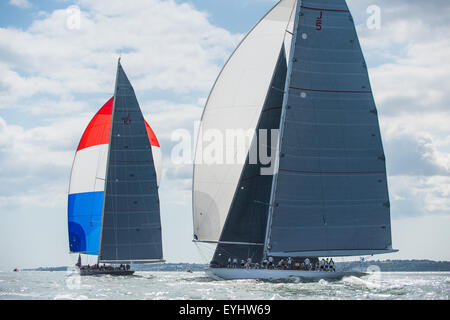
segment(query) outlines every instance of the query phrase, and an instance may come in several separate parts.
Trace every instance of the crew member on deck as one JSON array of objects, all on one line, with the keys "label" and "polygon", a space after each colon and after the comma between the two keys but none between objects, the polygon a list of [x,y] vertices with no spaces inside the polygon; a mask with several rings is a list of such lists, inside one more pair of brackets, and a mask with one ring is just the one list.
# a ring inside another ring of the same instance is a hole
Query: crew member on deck
[{"label": "crew member on deck", "polygon": [[305,266],[305,268],[308,270],[312,269],[311,268],[311,264],[309,258],[307,258],[304,260]]},{"label": "crew member on deck", "polygon": [[273,267],[273,261],[274,263],[273,257],[270,256],[268,259],[269,263],[270,264],[268,264],[270,269],[274,268]]},{"label": "crew member on deck", "polygon": [[333,259],[331,257],[329,264],[330,264],[329,268],[331,269],[329,270],[334,272],[335,271],[335,267]]},{"label": "crew member on deck", "polygon": [[251,268],[252,260],[253,259],[249,258],[247,260],[246,266],[247,270],[249,268]]}]

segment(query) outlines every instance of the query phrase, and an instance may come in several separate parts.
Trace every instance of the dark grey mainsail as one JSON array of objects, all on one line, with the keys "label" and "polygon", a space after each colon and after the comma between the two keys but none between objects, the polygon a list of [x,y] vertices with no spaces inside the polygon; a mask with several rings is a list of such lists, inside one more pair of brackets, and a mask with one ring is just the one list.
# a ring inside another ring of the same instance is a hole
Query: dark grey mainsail
[{"label": "dark grey mainsail", "polygon": [[160,209],[156,174],[154,165],[151,146],[149,141],[143,116],[133,89],[119,61],[116,80],[107,166],[103,207],[103,213],[100,246],[99,262],[112,263],[137,263],[152,262],[163,259],[162,249]]},{"label": "dark grey mainsail", "polygon": [[[193,196],[194,241],[218,244],[210,266],[221,268],[231,259],[245,260],[249,258],[258,263],[271,255],[277,261],[284,257],[309,258],[314,264],[319,257],[368,255],[393,252],[391,237],[390,208],[385,159],[377,113],[366,66],[353,21],[345,0],[281,0],[246,37],[227,63],[212,90],[202,117],[201,129],[214,129],[226,133],[227,129],[280,129],[280,134],[276,148],[275,175],[261,175],[264,163],[252,164],[249,160],[253,152],[250,148],[244,166],[218,165],[202,165],[203,144],[198,140],[194,171]],[[278,55],[279,42],[291,49]],[[228,271],[219,271],[219,275],[233,278]],[[292,15],[283,15],[284,9],[296,10]],[[260,144],[265,150],[275,151]],[[245,276],[241,273],[235,277]]]},{"label": "dark grey mainsail", "polygon": [[[248,155],[223,229],[213,259],[214,264],[225,265],[229,257],[243,259],[252,258],[253,261],[261,261],[263,254],[264,243],[266,232],[268,208],[272,183],[273,175],[264,173],[261,169],[271,165],[263,165],[260,161],[252,164]],[[259,142],[253,145],[266,150],[258,150],[258,154],[262,153],[268,156],[272,155],[271,147],[272,143],[271,139],[277,139],[278,135],[271,135],[273,129],[278,129],[280,121],[281,109],[283,98],[283,87],[285,83],[287,68],[284,45],[280,51],[279,57],[267,97],[258,122],[255,139]],[[267,133],[267,140],[265,144],[259,139]]]},{"label": "dark grey mainsail", "polygon": [[299,5],[299,15],[290,70],[288,76],[281,123],[279,163],[279,171],[274,181],[269,218],[269,230],[266,243],[267,254],[275,256],[334,256],[359,255],[392,252],[391,239],[390,210],[385,160],[377,114],[365,62],[358,39],[352,17],[344,0],[303,0]]}]

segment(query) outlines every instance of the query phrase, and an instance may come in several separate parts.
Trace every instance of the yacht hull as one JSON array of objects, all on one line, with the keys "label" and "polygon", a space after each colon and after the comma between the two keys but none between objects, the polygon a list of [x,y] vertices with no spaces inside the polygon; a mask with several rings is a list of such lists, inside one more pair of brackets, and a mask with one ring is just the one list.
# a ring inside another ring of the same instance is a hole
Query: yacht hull
[{"label": "yacht hull", "polygon": [[286,270],[264,269],[250,269],[228,268],[208,268],[205,273],[210,277],[219,280],[257,279],[277,280],[297,278],[314,280],[327,279],[338,280],[350,276],[361,277],[369,274],[356,271],[341,271],[333,272],[317,271],[295,270]]},{"label": "yacht hull", "polygon": [[133,270],[86,270],[80,269],[79,272],[81,276],[90,276],[103,275],[122,276],[126,276],[133,275],[135,271]]}]

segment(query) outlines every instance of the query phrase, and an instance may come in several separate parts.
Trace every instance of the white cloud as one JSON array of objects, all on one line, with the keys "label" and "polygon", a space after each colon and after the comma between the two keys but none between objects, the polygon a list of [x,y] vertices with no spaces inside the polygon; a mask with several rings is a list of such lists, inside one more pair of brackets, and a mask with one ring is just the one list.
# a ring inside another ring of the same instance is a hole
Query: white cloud
[{"label": "white cloud", "polygon": [[80,1],[81,14],[80,29],[67,28],[67,22],[73,11],[57,10],[37,20],[26,30],[7,28],[0,29],[0,68],[5,75],[0,82],[0,89],[8,98],[0,102],[0,108],[7,108],[24,98],[39,94],[65,95],[112,92],[117,57],[122,53],[122,62],[137,91],[141,93],[151,89],[169,90],[178,93],[186,93],[190,91],[208,91],[220,68],[220,65],[239,41],[242,35],[234,35],[223,29],[215,27],[208,21],[206,13],[199,12],[187,4],[177,4],[173,1],[142,0],[134,1],[132,6],[121,1]]},{"label": "white cloud", "polygon": [[[223,63],[243,35],[232,34],[211,24],[207,18],[207,13],[197,11],[189,4],[178,4],[173,1],[142,0],[134,1],[132,7],[122,1],[79,1],[81,12],[79,29],[68,28],[67,20],[74,11],[58,10],[46,13],[40,12],[35,20],[28,29],[0,28],[0,109],[7,113],[0,118],[0,163],[1,167],[0,207],[43,205],[64,207],[70,171],[75,148],[89,120],[103,103],[112,95],[117,57],[121,54],[124,67],[134,86],[145,115],[159,138],[166,162],[170,163],[171,131],[182,128],[192,131],[194,121],[200,118],[203,105],[196,102],[207,94]],[[182,169],[169,165],[164,165],[168,178],[184,189],[190,184]],[[20,119],[20,114],[33,118],[34,122],[24,120],[18,124],[9,123],[8,116],[13,113],[15,119]],[[153,94],[164,97],[173,96],[171,101],[154,99]],[[189,102],[177,102],[178,98]],[[183,171],[182,176],[175,173]],[[54,201],[47,201],[50,196]]]},{"label": "white cloud", "polygon": [[[447,78],[450,73],[450,42],[447,35],[450,31],[450,25],[444,18],[450,11],[450,3],[446,1],[435,1],[424,3],[419,1],[349,0],[349,5],[353,14],[360,23],[357,28],[363,50],[368,64],[372,87],[379,112],[379,116],[387,162],[393,217],[435,214],[450,215],[450,203],[448,199],[448,191],[450,184],[450,111],[447,104],[450,99],[450,83]],[[366,25],[366,8],[372,4],[380,6],[382,20],[381,29],[368,29]],[[442,13],[436,16],[436,8]]]},{"label": "white cloud", "polygon": [[33,5],[27,0],[9,0],[9,4],[10,4],[17,7],[22,8],[29,8]]},{"label": "white cloud", "polygon": [[429,177],[419,176],[413,176],[394,176],[389,178],[391,199],[391,211],[394,218],[413,216],[419,216],[435,214],[440,215],[449,215],[450,209],[450,176],[433,176]]},{"label": "white cloud", "polygon": [[53,207],[64,207],[67,193],[70,170],[74,155],[76,146],[81,136],[82,131],[86,126],[90,118],[86,114],[81,116],[66,118],[65,120],[59,119],[47,125],[30,128],[24,128],[20,126],[8,124],[4,119],[0,117],[0,208],[19,208],[24,206]]}]

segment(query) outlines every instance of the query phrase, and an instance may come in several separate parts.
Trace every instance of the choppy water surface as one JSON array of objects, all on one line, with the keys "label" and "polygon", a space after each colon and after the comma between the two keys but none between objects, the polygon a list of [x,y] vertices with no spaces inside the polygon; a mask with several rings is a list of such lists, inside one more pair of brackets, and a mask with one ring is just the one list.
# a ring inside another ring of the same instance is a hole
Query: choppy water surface
[{"label": "choppy water surface", "polygon": [[219,281],[207,278],[203,272],[188,273],[182,272],[136,272],[135,276],[125,277],[100,276],[96,277],[81,277],[71,272],[0,272],[0,299],[203,299],[256,299],[292,299],[296,300],[309,299],[443,299],[448,300],[450,295],[450,272],[436,273],[407,273],[401,272],[381,273],[361,278],[350,277],[337,281],[302,282],[298,279],[288,282],[274,282],[254,280]]}]

